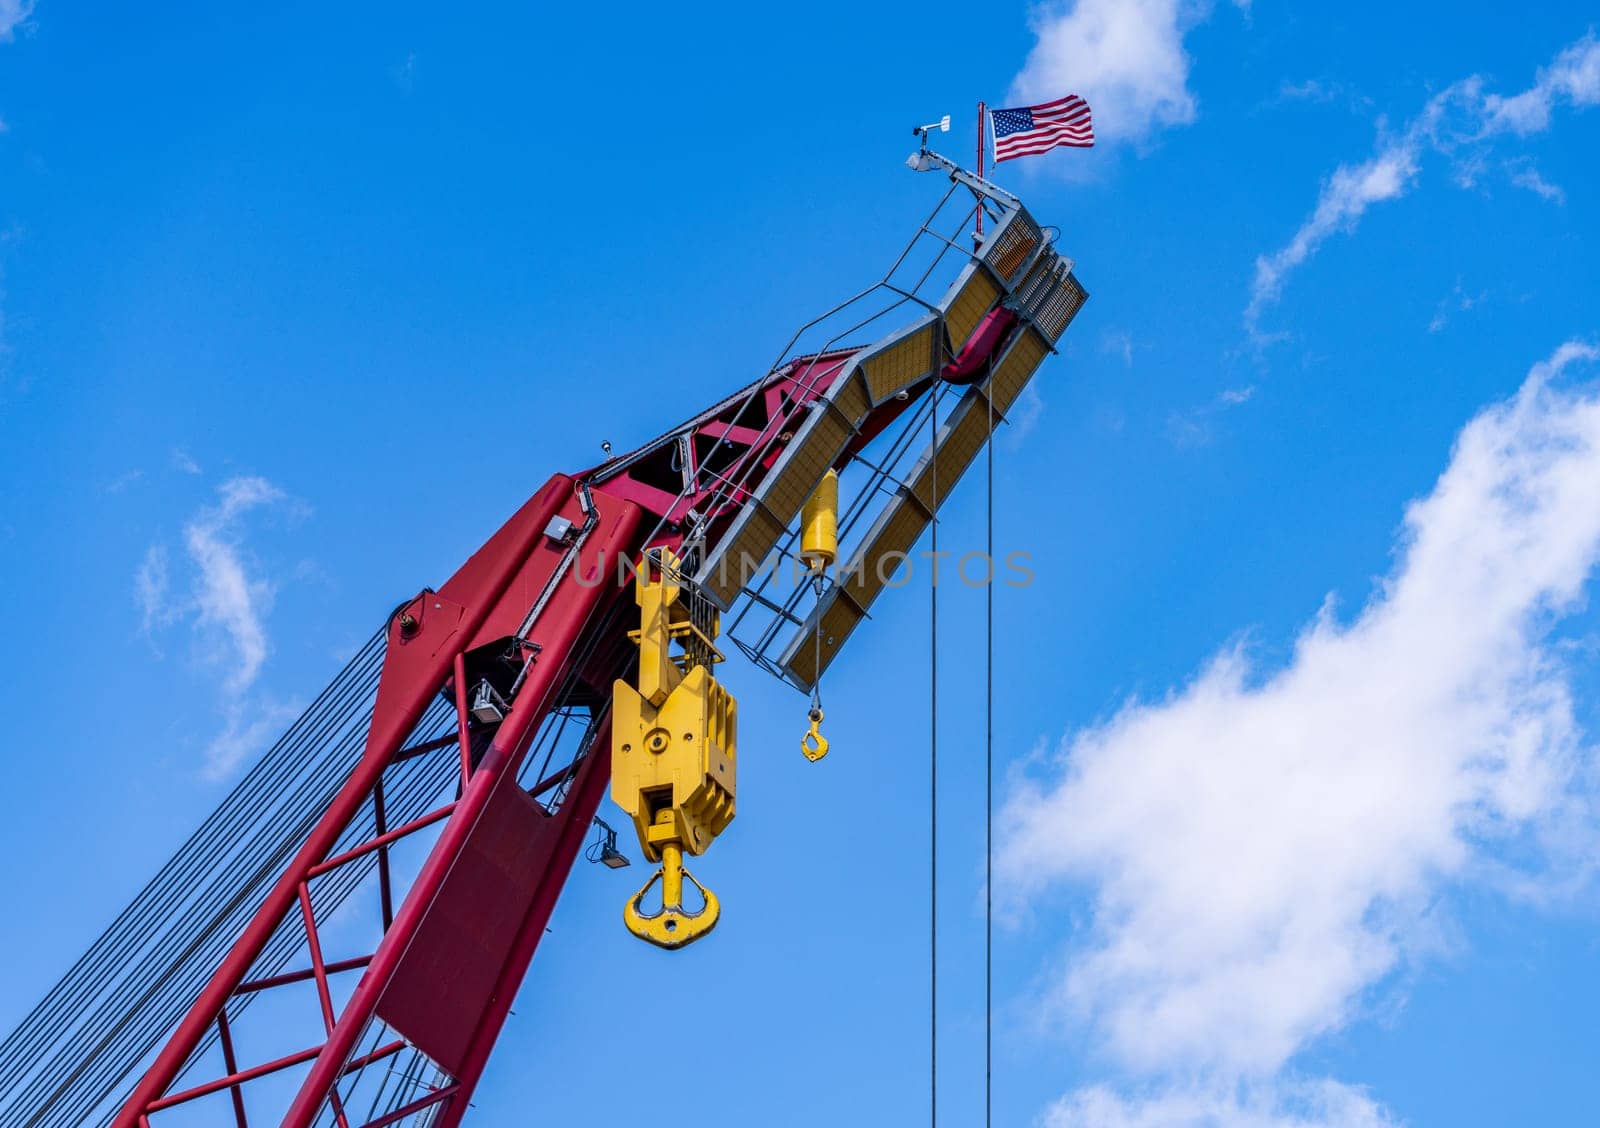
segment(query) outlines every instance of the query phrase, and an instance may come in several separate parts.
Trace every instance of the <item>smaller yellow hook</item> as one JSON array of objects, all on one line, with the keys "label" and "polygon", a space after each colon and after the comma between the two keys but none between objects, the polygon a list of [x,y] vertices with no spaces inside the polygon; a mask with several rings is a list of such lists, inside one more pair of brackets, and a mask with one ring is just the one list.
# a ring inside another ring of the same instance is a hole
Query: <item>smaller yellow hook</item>
[{"label": "smaller yellow hook", "polygon": [[815,762],[824,757],[829,752],[829,741],[820,734],[819,727],[825,716],[820,708],[814,708],[809,711],[810,726],[808,732],[801,738],[801,750],[808,760]]}]

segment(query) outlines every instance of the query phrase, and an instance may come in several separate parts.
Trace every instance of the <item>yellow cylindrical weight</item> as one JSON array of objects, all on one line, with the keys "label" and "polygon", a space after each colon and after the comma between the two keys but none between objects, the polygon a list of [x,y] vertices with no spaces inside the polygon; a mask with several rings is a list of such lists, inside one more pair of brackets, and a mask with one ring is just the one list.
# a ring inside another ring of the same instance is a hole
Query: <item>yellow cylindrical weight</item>
[{"label": "yellow cylindrical weight", "polygon": [[804,505],[802,512],[802,533],[800,557],[813,572],[821,572],[835,561],[838,549],[838,477],[836,471],[830,470]]}]

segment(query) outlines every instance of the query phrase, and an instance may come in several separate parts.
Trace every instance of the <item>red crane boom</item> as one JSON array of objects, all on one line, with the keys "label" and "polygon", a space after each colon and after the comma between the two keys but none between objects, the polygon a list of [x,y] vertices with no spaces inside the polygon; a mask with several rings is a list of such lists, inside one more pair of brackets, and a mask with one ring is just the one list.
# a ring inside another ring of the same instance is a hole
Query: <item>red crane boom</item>
[{"label": "red crane boom", "polygon": [[[819,679],[885,585],[884,563],[909,550],[1085,300],[1069,261],[1014,197],[926,151],[919,160],[950,172],[951,187],[884,279],[802,330],[765,377],[650,443],[578,474],[553,476],[449,580],[402,603],[349,667],[0,1049],[0,1066],[15,1065],[0,1101],[0,1128],[97,1123],[136,1128],[172,1122],[363,1126],[460,1123],[608,784],[612,683],[636,669],[638,614],[626,576],[643,562],[674,560],[690,598],[730,615],[733,641],[758,665],[805,689]],[[851,558],[817,596],[806,580],[784,585],[801,506],[830,469],[855,485],[840,522]],[[960,246],[975,209],[988,211],[994,226],[972,252]]]}]

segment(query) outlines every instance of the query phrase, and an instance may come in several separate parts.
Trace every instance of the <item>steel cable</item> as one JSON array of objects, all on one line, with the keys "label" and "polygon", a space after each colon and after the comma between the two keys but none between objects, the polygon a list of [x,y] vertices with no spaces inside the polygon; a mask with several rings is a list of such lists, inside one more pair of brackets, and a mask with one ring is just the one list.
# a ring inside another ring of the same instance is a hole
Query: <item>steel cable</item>
[{"label": "steel cable", "polygon": [[[198,973],[188,980],[189,990],[168,996],[166,1009],[146,1025],[148,1043],[134,1060],[141,1061],[180,1018],[223,954],[253,913],[253,900],[244,902],[245,913],[235,912],[229,922],[233,927],[220,929],[201,955],[191,963]],[[392,809],[408,821],[432,798],[437,797],[454,771],[454,762],[437,757],[421,759],[399,766],[403,774],[420,778],[421,786],[395,781]],[[278,973],[296,953],[305,949],[304,933],[298,915],[290,914],[280,923],[250,971],[251,978],[262,978]],[[342,903],[369,876],[377,861],[370,855],[328,875],[329,883],[317,891],[324,926]],[[335,848],[335,853],[350,848],[373,833],[365,816],[350,827]],[[181,1072],[180,1077],[194,1068],[214,1044],[218,1033],[213,1025]],[[256,996],[244,994],[229,1019],[235,1024]],[[130,1070],[113,1079],[111,1088],[104,1087],[88,1107],[94,1109]],[[298,828],[293,840],[297,848],[314,819]],[[105,1111],[101,1123],[108,1121],[115,1111],[114,1107]],[[449,711],[441,708],[436,715],[441,720],[449,716]],[[280,857],[278,869],[288,860]],[[431,780],[426,770],[433,767]]]},{"label": "steel cable", "polygon": [[[113,926],[6,1042],[13,1056],[43,1045],[46,1051],[31,1069],[32,1082],[10,1096],[2,1124],[61,1127],[83,1124],[174,1025],[254,910],[265,885],[276,878],[348,773],[370,721],[371,708],[351,710],[351,700],[376,671],[372,660],[382,643],[381,634],[357,658],[250,773]],[[391,805],[396,826],[421,815],[428,801],[439,796],[454,767],[437,757],[421,757],[400,766]],[[333,873],[317,894],[325,920],[365,880],[377,862],[373,855]],[[304,945],[303,929],[279,927],[252,971],[270,975]],[[259,797],[275,785],[274,809],[243,838],[241,848],[221,855],[202,849],[262,813],[245,800]],[[128,943],[133,930],[159,909],[169,912],[164,925],[142,950]],[[453,725],[453,709],[437,700],[416,728],[425,731]],[[366,813],[341,836],[338,852],[374,833]],[[191,1066],[215,1040],[214,1028],[190,1062]],[[108,1024],[110,1028],[92,1048],[86,1042]],[[206,863],[213,869],[212,881],[203,880]],[[96,1014],[78,1025],[86,1007]],[[251,999],[246,995],[235,1013],[242,1013]],[[131,997],[142,983],[146,989],[136,1001]],[[255,871],[240,879],[257,858]]]},{"label": "steel cable", "polygon": [[348,678],[352,670],[362,665],[382,640],[381,633],[365,646],[272,750],[254,767],[224,801],[47,994],[0,1045],[0,1074],[14,1076],[23,1065],[37,1057],[40,1033],[51,1034],[62,1010],[77,1009],[95,974],[107,965],[117,966],[127,943],[137,942],[152,920],[169,914],[173,891],[185,891],[197,860],[214,859],[212,852],[219,841],[226,841],[241,819],[250,818],[250,806],[276,782],[286,764],[292,765],[291,752],[304,724]]},{"label": "steel cable", "polygon": [[937,988],[938,946],[937,942],[938,870],[938,516],[939,501],[938,490],[938,405],[944,389],[937,387],[932,391],[933,407],[930,413],[930,546],[932,566],[930,578],[930,880],[930,1123],[936,1127],[938,1102],[938,994]]},{"label": "steel cable", "polygon": [[[107,1074],[120,1072],[131,1057],[130,1047],[159,1034],[159,1015],[185,1006],[203,983],[217,946],[230,940],[218,932],[252,910],[256,895],[286,860],[305,828],[305,816],[296,825],[294,815],[325,798],[360,735],[355,729],[339,732],[350,720],[333,715],[320,731],[332,737],[323,756],[316,760],[271,815],[259,824],[232,856],[219,863],[210,881],[197,883],[185,909],[122,975],[120,982],[74,1035],[56,1044],[57,1070],[37,1077],[16,1102],[26,1109],[39,1099],[48,1077],[56,1081],[56,1091],[42,1102],[40,1112],[24,1124],[47,1124],[41,1114],[76,1090],[80,1099],[100,1088]],[[240,876],[256,858],[261,860],[246,878]],[[103,1029],[100,1040],[91,1047],[85,1042]]]},{"label": "steel cable", "polygon": [[[344,703],[341,691],[365,679],[372,649],[370,643],[334,682],[313,707],[259,763],[220,808],[221,819],[213,816],[178,854],[179,865],[164,867],[167,879],[157,878],[102,938],[36,1009],[30,1019],[8,1041],[13,1055],[28,1054],[33,1058],[20,1071],[24,1076],[43,1066],[33,1085],[11,1093],[6,1125],[35,1108],[46,1079],[62,1080],[82,1042],[62,1039],[106,990],[125,1000],[128,976],[139,946],[149,944],[152,927],[170,937],[174,920],[183,921],[182,906],[187,901],[192,916],[197,879],[207,867],[216,868],[229,858],[217,852],[217,839],[237,834],[237,828],[260,811],[252,810],[267,787],[280,787],[293,776],[300,751],[326,736]],[[116,995],[119,978],[125,993]],[[323,715],[320,723],[313,719],[319,709]]]}]

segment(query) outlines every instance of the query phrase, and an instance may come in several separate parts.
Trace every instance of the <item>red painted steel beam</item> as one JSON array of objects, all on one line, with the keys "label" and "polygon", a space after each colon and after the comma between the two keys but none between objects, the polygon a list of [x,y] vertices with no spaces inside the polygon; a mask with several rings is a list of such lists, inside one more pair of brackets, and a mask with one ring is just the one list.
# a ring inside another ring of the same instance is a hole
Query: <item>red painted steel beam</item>
[{"label": "red painted steel beam", "polygon": [[[423,660],[413,660],[412,688],[386,700],[382,681],[364,755],[187,1013],[112,1122],[112,1128],[133,1128],[161,1101],[227,1001],[232,996],[298,898],[298,889],[308,870],[326,857],[359,811],[446,678],[460,649],[441,645]],[[470,639],[493,613],[542,538],[548,521],[572,499],[573,482],[560,474],[549,481],[495,538],[469,560],[450,582],[460,579],[471,590],[451,592],[452,609],[460,617],[447,636],[463,641]],[[408,642],[427,639],[428,629],[415,636],[403,634],[398,618],[390,624],[384,672],[386,676]],[[427,602],[443,609],[443,595],[427,595]],[[419,600],[407,606],[423,610]],[[438,621],[449,626],[447,614]]]},{"label": "red painted steel beam", "polygon": [[[153,1113],[183,1104],[273,1073],[302,1064],[315,1058],[321,1047],[312,1047],[247,1069],[242,1070],[151,1102],[146,1111]],[[141,1113],[140,1120],[146,1119]]]},{"label": "red painted steel beam", "polygon": [[587,837],[591,823],[606,792],[610,776],[611,719],[608,715],[598,726],[589,755],[581,764],[575,783],[558,815],[566,820],[534,901],[524,921],[510,959],[502,971],[500,980],[470,1044],[467,1061],[458,1080],[460,1092],[442,1111],[434,1128],[454,1128],[459,1125],[546,928],[569,873]]},{"label": "red painted steel beam", "polygon": [[385,1128],[436,1105],[442,1101],[454,1096],[460,1087],[452,1083],[427,1096],[416,1100],[372,1121],[368,1122],[363,1128]]},{"label": "red painted steel beam", "polygon": [[[307,968],[296,971],[244,983],[235,989],[234,995],[239,996],[305,981],[314,978],[315,969]],[[326,964],[324,969],[327,974],[336,974],[365,967],[370,962],[371,956],[364,956]]]},{"label": "red painted steel beam", "polygon": [[452,801],[428,814],[385,832],[351,849],[317,864],[308,870],[308,876],[314,878],[330,872],[375,850],[381,849],[451,815],[456,807],[456,802]]},{"label": "red painted steel beam", "polygon": [[[343,1120],[336,1085],[362,1060],[351,1055],[376,1016],[395,977],[419,933],[431,919],[446,928],[442,968],[455,953],[439,894],[475,836],[499,788],[514,787],[529,745],[580,661],[588,684],[602,694],[633,653],[621,640],[626,627],[600,617],[622,597],[610,578],[619,559],[636,559],[645,546],[641,504],[669,521],[650,544],[675,547],[681,532],[670,522],[690,506],[717,501],[708,515],[719,528],[732,519],[783,450],[780,440],[847,367],[849,350],[796,362],[758,387],[750,418],[732,417],[733,400],[694,420],[689,430],[732,445],[729,462],[696,493],[680,501],[649,485],[646,469],[672,448],[645,448],[639,464],[593,487],[592,506],[580,505],[573,478],[554,477],[436,593],[426,593],[403,608],[411,622],[391,622],[379,691],[363,756],[114,1121],[114,1128],[148,1126],[148,1114],[204,1093],[165,1094],[231,995],[316,979],[326,1043],[292,1058],[239,1071],[231,1062],[228,1077],[201,1089],[210,1093],[309,1060],[312,1065],[281,1124],[307,1128],[332,1109]],[[452,1083],[371,1125],[387,1125],[445,1101],[438,1125],[455,1128],[464,1114],[609,781],[608,722],[602,719],[585,759],[539,783],[536,794],[571,778],[572,785],[557,812],[516,815],[539,828],[518,847],[529,862],[495,933],[504,946],[475,970],[485,1003],[457,1006],[458,1023],[443,1042],[452,1057]],[[385,931],[373,956],[337,964],[324,963],[305,882],[377,850]],[[517,634],[536,598],[540,609],[521,639],[535,651],[508,713],[474,769],[468,722],[467,657]],[[391,829],[381,808],[384,771],[399,760],[456,744],[461,757],[463,784],[455,804]],[[298,900],[312,951],[310,970],[245,982],[244,978]],[[388,847],[400,838],[443,819],[445,825],[397,910],[389,886]],[[452,736],[406,746],[419,718],[442,692],[454,701],[457,725]],[[374,837],[334,857],[329,855],[370,796],[375,805]],[[542,539],[556,513],[584,530],[581,550],[567,570],[564,546]],[[842,463],[905,408],[899,401],[882,407],[862,424]],[[365,972],[343,1008],[333,1008],[326,977],[360,966]],[[395,1027],[417,1044],[424,1036]],[[598,570],[603,582],[580,582]],[[409,997],[427,1000],[430,987]],[[476,958],[463,942],[462,959]],[[522,794],[517,803],[538,807]]]},{"label": "red painted steel beam", "polygon": [[[344,1064],[370,1020],[383,993],[497,785],[505,778],[515,787],[515,773],[541,719],[545,716],[597,609],[617,596],[611,584],[585,588],[570,571],[531,629],[531,640],[540,643],[542,661],[534,662],[510,710],[501,723],[390,927],[283,1120],[284,1128],[309,1128],[319,1118]],[[611,516],[603,515],[591,541],[600,552],[629,551],[641,519],[637,508],[624,505]],[[477,1080],[475,1075],[455,1079],[469,1089]]]},{"label": "red painted steel beam", "polygon": [[[228,1022],[226,1007],[218,1014],[217,1022],[220,1045],[223,1053],[224,1066],[230,1075],[238,1072],[238,1066]],[[231,1101],[235,1116],[236,1128],[248,1128],[245,1106],[243,1100],[242,1087],[238,1084],[229,1085]]]},{"label": "red painted steel beam", "polygon": [[310,960],[326,1028],[331,1032],[335,1020],[333,1006],[308,884],[302,881],[298,892],[303,926],[306,934]]}]

